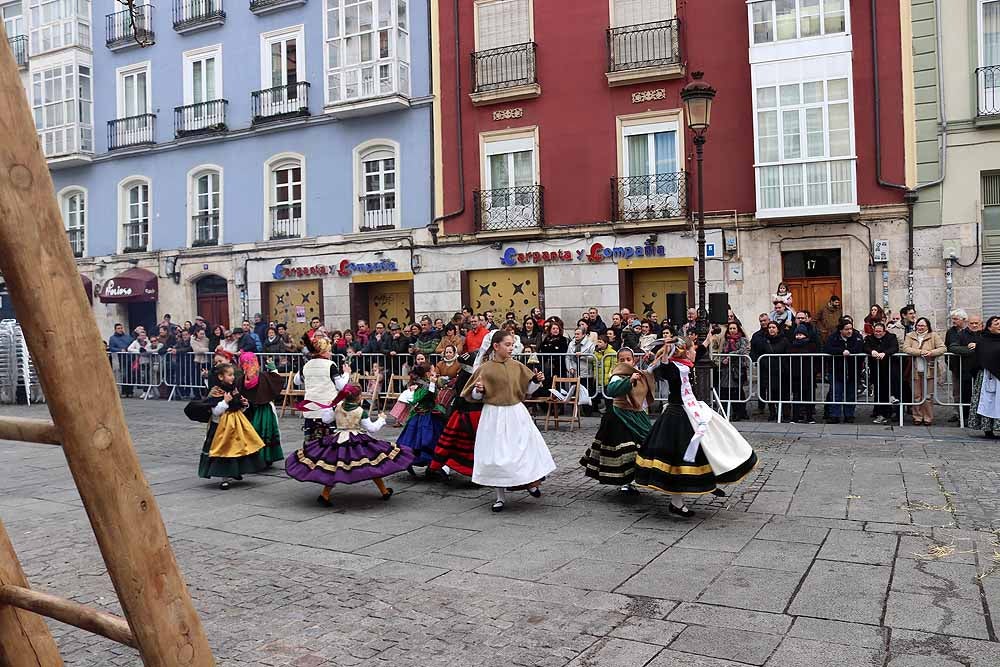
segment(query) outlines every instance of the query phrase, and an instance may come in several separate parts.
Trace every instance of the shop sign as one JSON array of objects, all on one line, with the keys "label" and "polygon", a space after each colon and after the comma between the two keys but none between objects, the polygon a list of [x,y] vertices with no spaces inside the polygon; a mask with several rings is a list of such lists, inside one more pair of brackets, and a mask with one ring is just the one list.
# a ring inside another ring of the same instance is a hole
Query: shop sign
[{"label": "shop sign", "polygon": [[600,263],[607,259],[618,260],[646,257],[666,257],[665,246],[648,244],[636,246],[607,247],[600,243],[593,243],[590,248],[570,249],[562,249],[543,251],[519,252],[515,247],[508,247],[501,258],[501,263],[506,266],[515,266],[519,264],[532,264],[558,262],[583,261],[590,263]]},{"label": "shop sign", "polygon": [[343,259],[339,263],[327,265],[323,264],[301,267],[286,266],[279,264],[275,266],[272,277],[277,280],[297,278],[324,277],[328,275],[336,275],[342,277],[348,277],[355,273],[373,273],[394,272],[399,271],[395,260],[385,259],[377,262],[357,263],[347,259]]}]

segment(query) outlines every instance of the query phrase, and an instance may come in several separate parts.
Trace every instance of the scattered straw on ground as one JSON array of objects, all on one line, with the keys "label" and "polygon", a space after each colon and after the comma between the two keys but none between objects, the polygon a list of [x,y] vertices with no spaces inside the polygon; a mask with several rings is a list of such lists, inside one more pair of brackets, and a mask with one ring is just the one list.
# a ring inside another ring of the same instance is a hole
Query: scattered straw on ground
[{"label": "scattered straw on ground", "polygon": [[942,544],[930,546],[925,553],[913,553],[914,557],[919,560],[938,560],[958,554],[971,554],[976,552],[973,550],[957,550],[954,544],[946,545]]}]

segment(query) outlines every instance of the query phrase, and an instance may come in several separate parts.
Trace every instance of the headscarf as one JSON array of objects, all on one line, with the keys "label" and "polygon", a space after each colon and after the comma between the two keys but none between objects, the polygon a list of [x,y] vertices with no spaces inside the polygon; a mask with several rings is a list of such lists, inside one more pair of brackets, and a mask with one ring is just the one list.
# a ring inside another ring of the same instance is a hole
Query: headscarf
[{"label": "headscarf", "polygon": [[260,366],[256,355],[248,351],[244,351],[239,356],[239,363],[244,375],[244,386],[248,389],[252,389],[256,387],[259,381]]}]

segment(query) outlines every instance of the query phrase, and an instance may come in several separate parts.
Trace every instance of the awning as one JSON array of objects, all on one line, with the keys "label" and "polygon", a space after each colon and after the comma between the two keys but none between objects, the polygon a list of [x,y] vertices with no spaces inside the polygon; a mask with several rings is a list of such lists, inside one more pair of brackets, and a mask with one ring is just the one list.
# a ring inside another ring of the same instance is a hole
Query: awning
[{"label": "awning", "polygon": [[125,271],[104,283],[99,296],[100,301],[104,303],[150,302],[157,302],[158,290],[158,283],[156,275],[148,270],[136,267]]},{"label": "awning", "polygon": [[89,302],[92,306],[93,300],[93,285],[91,279],[87,276],[83,274],[80,274],[82,281],[83,286]]}]

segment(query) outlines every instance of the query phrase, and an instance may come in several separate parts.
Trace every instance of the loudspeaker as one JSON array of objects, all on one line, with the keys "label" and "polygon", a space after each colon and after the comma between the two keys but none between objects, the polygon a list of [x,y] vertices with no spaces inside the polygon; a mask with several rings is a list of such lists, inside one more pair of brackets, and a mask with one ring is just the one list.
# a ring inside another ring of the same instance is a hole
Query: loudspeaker
[{"label": "loudspeaker", "polygon": [[666,294],[666,304],[667,308],[666,315],[669,320],[677,327],[686,321],[686,307],[687,300],[686,293],[681,293],[670,293]]},{"label": "loudspeaker", "polygon": [[726,324],[728,321],[728,308],[729,304],[728,297],[728,293],[711,293],[708,295],[709,303],[709,321],[714,324]]}]

